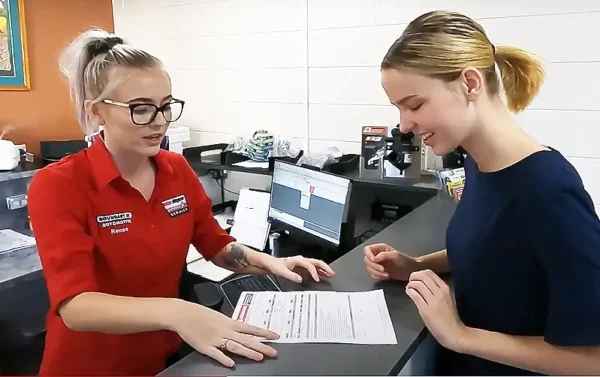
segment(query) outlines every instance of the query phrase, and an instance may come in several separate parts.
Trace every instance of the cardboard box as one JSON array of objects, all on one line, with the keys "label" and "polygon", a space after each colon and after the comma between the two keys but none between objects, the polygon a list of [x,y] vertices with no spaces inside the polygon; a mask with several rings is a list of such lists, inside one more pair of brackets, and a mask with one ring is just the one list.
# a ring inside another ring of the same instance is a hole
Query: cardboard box
[{"label": "cardboard box", "polygon": [[362,126],[361,149],[360,177],[366,177],[379,178],[383,177],[383,158],[386,153],[386,143],[385,139],[388,134],[388,126]]}]

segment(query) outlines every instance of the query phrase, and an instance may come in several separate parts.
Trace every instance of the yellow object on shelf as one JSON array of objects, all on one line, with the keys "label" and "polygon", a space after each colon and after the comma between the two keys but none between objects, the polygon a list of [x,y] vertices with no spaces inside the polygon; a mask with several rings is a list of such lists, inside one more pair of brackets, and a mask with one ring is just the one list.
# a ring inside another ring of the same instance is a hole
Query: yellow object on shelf
[{"label": "yellow object on shelf", "polygon": [[6,17],[2,16],[0,16],[0,35],[8,35],[8,21]]}]

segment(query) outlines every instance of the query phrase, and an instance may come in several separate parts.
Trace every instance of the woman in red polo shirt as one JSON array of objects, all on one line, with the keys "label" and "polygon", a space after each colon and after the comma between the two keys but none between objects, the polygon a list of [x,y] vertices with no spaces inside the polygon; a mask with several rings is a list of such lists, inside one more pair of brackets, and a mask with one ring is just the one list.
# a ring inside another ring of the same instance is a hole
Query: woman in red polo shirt
[{"label": "woman in red polo shirt", "polygon": [[172,97],[170,79],[158,59],[144,51],[126,44],[119,38],[99,30],[90,30],[77,38],[65,52],[61,61],[62,70],[68,78],[79,121],[85,133],[90,135],[103,125],[103,133],[87,149],[40,170],[32,180],[29,192],[29,210],[52,306],[47,318],[47,338],[40,375],[155,375],[164,368],[166,359],[177,351],[183,339],[194,348],[227,366],[233,366],[233,361],[222,350],[256,360],[275,355],[276,351],[251,335],[275,339],[277,334],[240,323],[205,307],[178,299],[178,283],[190,243],[216,264],[241,273],[272,273],[300,283],[302,277],[296,272],[307,272],[316,280],[333,275],[333,271],[321,261],[299,257],[279,259],[253,251],[239,244],[220,228],[212,216],[211,203],[196,175],[182,156],[159,149],[168,125],[180,117],[185,102]]}]

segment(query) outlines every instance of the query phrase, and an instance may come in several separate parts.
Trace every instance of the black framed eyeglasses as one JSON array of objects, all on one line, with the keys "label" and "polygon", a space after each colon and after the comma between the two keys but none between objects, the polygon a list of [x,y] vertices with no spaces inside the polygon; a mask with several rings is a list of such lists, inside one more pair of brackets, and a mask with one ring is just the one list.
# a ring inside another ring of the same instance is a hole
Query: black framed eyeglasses
[{"label": "black framed eyeglasses", "polygon": [[131,119],[134,124],[143,126],[151,124],[156,118],[159,112],[163,115],[164,119],[169,123],[177,121],[181,117],[185,103],[185,101],[173,99],[159,107],[153,104],[131,104],[119,102],[108,99],[105,99],[101,102],[125,108],[129,108]]}]

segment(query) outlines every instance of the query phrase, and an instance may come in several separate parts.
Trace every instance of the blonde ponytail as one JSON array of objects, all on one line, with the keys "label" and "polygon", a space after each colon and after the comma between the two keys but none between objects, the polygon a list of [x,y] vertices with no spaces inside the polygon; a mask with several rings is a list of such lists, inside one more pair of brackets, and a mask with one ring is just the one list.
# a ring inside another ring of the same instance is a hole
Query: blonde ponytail
[{"label": "blonde ponytail", "polygon": [[501,74],[501,78],[507,100],[507,105],[510,110],[516,113],[523,111],[532,101],[539,91],[545,77],[545,73],[540,62],[536,57],[521,49],[510,46],[496,46],[494,58],[499,68]]},{"label": "blonde ponytail", "polygon": [[68,79],[71,97],[74,103],[79,123],[85,136],[90,136],[97,131],[98,125],[90,124],[88,116],[84,108],[85,100],[91,100],[96,103],[103,99],[106,95],[118,85],[120,81],[111,78],[106,73],[109,68],[115,66],[134,68],[146,68],[158,66],[162,64],[159,59],[141,49],[129,45],[121,38],[104,30],[93,28],[79,35],[61,54],[59,64],[61,71]]},{"label": "blonde ponytail", "polygon": [[[389,49],[381,64],[381,69],[408,69],[449,82],[457,79],[465,67],[477,68],[484,74],[489,94],[500,95],[500,82],[504,86],[509,110],[519,112],[524,110],[538,93],[545,76],[541,63],[537,58],[525,51],[515,47],[503,46],[494,47],[481,25],[472,19],[459,13],[446,11],[433,11],[424,14],[411,21],[402,34]],[[496,65],[499,69],[501,77],[496,73]]]},{"label": "blonde ponytail", "polygon": [[59,60],[59,65],[61,72],[65,75],[69,82],[71,98],[75,106],[76,114],[81,128],[86,136],[90,134],[94,131],[93,126],[88,123],[87,115],[84,109],[84,103],[86,99],[86,85],[85,74],[87,68],[94,57],[89,46],[105,38],[110,37],[109,33],[103,30],[97,29],[92,29],[79,35],[61,54]]}]

